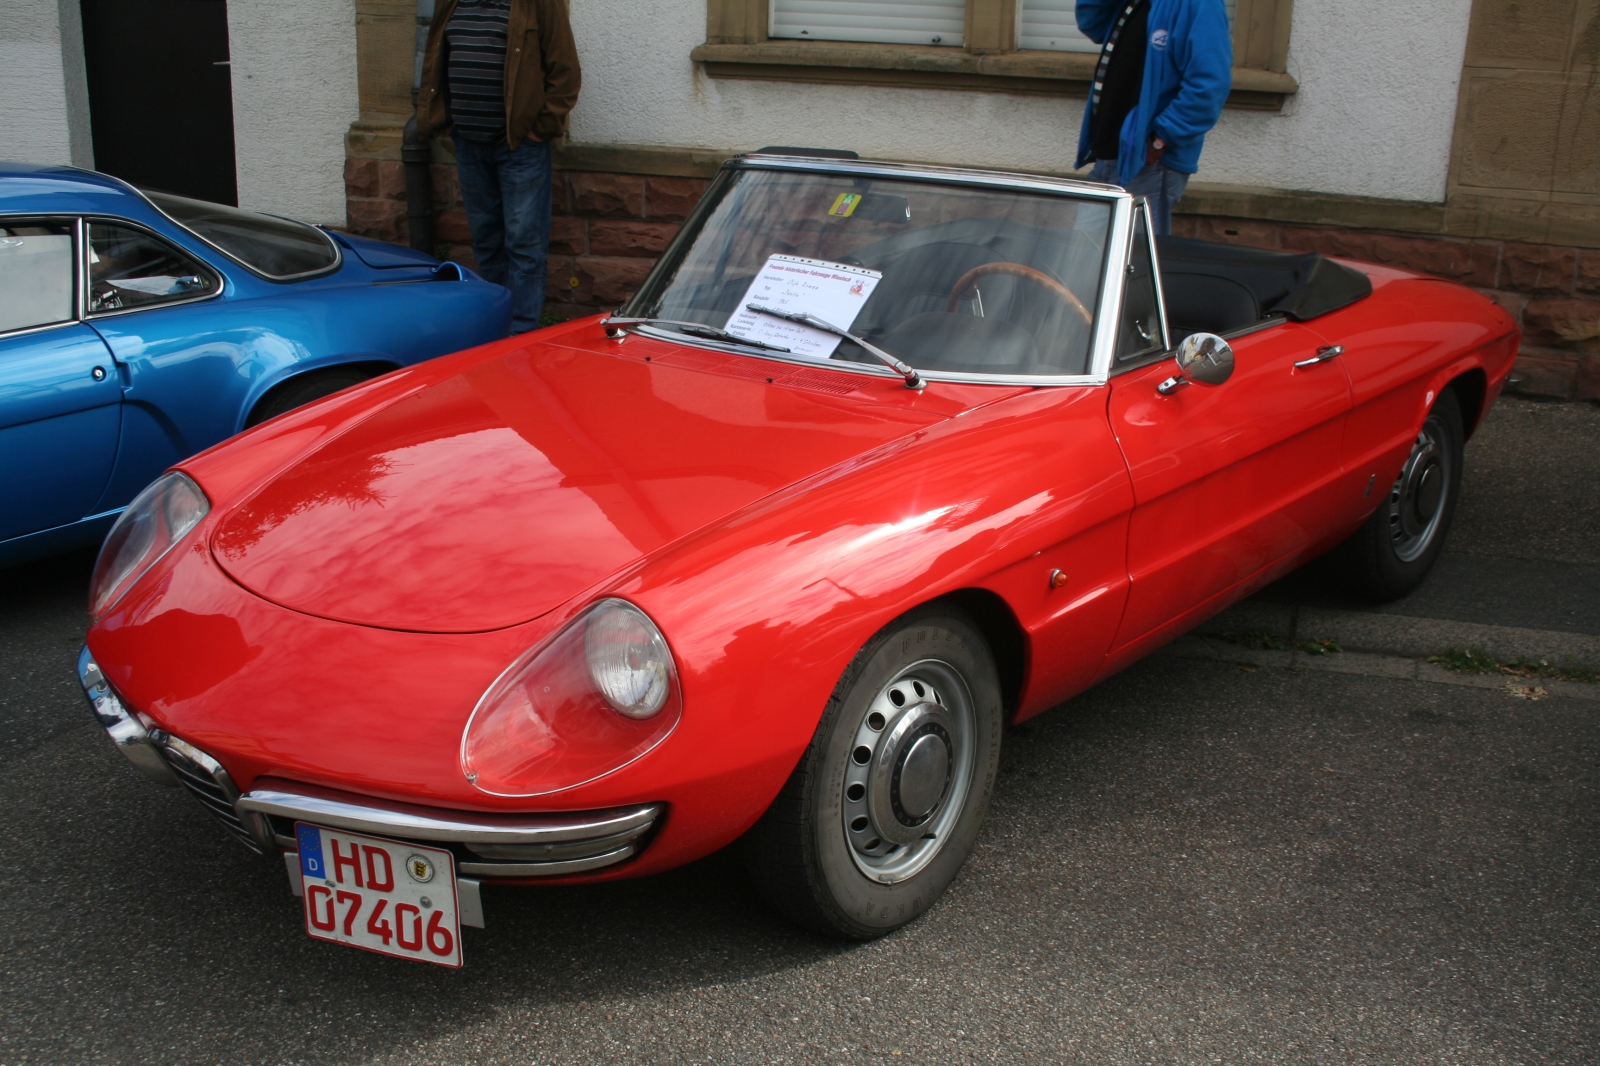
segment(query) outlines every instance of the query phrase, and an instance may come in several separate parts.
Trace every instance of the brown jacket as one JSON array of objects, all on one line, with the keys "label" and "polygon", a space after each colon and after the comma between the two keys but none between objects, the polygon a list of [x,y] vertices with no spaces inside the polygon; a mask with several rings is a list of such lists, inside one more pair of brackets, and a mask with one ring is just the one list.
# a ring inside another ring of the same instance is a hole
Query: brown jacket
[{"label": "brown jacket", "polygon": [[[507,144],[513,148],[530,132],[544,141],[566,133],[568,115],[578,99],[581,80],[578,56],[569,21],[567,0],[511,0],[504,72],[504,99],[507,118]],[[416,113],[419,135],[426,137],[447,131],[451,124],[448,83],[448,50],[443,33],[459,0],[441,0],[433,15],[423,63]]]}]

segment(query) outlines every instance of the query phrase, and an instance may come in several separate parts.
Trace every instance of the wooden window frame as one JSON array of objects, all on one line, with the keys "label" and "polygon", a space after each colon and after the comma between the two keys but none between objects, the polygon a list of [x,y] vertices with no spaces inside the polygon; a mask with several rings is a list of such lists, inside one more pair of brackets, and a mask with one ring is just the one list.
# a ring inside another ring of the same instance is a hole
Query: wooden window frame
[{"label": "wooden window frame", "polygon": [[[1021,0],[967,0],[964,47],[775,39],[768,36],[769,0],[707,0],[707,39],[690,53],[709,77],[880,85],[1054,95],[1086,95],[1097,59],[1095,54],[1018,49]],[[1293,0],[1238,0],[1233,33],[1235,64],[1228,108],[1277,111],[1298,87],[1286,68]]]}]

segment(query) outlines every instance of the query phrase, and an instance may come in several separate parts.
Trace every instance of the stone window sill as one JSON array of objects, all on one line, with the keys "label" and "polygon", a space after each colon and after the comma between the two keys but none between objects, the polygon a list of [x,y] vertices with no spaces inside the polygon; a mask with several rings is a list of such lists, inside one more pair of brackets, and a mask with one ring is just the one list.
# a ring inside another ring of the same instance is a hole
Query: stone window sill
[{"label": "stone window sill", "polygon": [[[1093,54],[1034,51],[980,54],[947,47],[769,40],[761,43],[705,43],[692,50],[690,59],[703,64],[708,77],[861,84],[1057,95],[1087,95],[1098,57]],[[1297,82],[1289,74],[1250,68],[1235,68],[1228,108],[1279,111],[1287,95],[1298,91]]]}]

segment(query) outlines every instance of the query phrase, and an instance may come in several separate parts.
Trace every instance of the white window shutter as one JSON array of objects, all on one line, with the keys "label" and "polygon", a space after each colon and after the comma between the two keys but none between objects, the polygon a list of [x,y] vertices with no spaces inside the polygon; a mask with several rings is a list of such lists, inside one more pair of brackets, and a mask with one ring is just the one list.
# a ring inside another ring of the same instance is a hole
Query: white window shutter
[{"label": "white window shutter", "polygon": [[[1100,47],[1087,39],[1077,28],[1075,17],[1075,0],[1023,0],[1019,49],[1031,49],[1099,53]],[[1224,0],[1229,25],[1233,23],[1237,0]]]},{"label": "white window shutter", "polygon": [[1023,0],[1019,48],[1079,52],[1099,52],[1099,47],[1091,42],[1078,30],[1075,20],[1075,0]]},{"label": "white window shutter", "polygon": [[770,0],[769,37],[776,38],[954,46],[964,44],[965,0]]}]

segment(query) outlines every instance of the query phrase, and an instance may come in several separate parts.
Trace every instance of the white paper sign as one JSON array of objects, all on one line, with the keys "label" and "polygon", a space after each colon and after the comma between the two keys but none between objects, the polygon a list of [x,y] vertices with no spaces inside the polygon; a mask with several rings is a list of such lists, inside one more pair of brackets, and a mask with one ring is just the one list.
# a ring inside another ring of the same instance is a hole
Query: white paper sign
[{"label": "white paper sign", "polygon": [[784,255],[772,255],[760,271],[723,328],[735,336],[784,347],[796,354],[826,358],[831,356],[842,339],[823,331],[745,309],[747,304],[773,307],[777,310],[810,314],[848,331],[883,274],[878,272],[841,264]]}]

